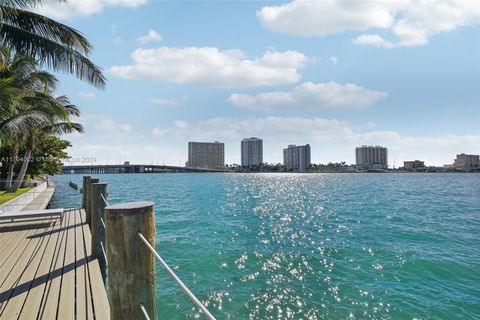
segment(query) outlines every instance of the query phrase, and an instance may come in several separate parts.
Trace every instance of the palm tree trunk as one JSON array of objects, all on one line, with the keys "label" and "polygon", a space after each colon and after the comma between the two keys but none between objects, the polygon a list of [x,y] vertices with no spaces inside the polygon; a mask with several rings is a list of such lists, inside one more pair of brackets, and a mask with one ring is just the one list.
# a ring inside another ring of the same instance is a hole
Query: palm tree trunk
[{"label": "palm tree trunk", "polygon": [[18,152],[18,145],[16,144],[14,145],[13,145],[11,150],[10,153],[10,158],[8,164],[7,178],[6,180],[5,189],[9,189],[12,185],[12,181],[14,173],[14,168],[17,160]]},{"label": "palm tree trunk", "polygon": [[29,136],[29,138],[27,139],[25,155],[23,159],[22,166],[19,173],[17,178],[13,184],[7,191],[7,193],[13,193],[17,192],[21,185],[25,177],[28,167],[30,160],[31,155],[33,148],[34,143],[33,138],[33,136]]}]

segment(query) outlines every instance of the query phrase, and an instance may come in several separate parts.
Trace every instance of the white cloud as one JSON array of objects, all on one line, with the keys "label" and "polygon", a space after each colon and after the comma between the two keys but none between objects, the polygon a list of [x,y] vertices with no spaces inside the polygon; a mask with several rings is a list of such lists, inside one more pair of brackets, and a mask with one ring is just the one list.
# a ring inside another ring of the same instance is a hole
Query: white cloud
[{"label": "white cloud", "polygon": [[99,120],[98,121],[95,125],[96,128],[109,133],[114,133],[120,135],[129,134],[132,132],[132,128],[130,124],[120,123],[108,118],[104,118]]},{"label": "white cloud", "polygon": [[391,48],[395,45],[389,41],[386,40],[380,36],[375,34],[365,34],[361,35],[352,41],[354,44],[365,45],[371,45],[379,47],[390,48]]},{"label": "white cloud", "polygon": [[178,165],[183,166],[187,157],[187,153],[186,148],[182,149],[158,146],[158,143],[153,144],[141,144],[137,143],[129,144],[121,143],[123,144],[100,143],[84,142],[75,143],[73,147],[67,150],[72,159],[79,159],[79,162],[67,163],[72,165],[77,164],[82,164],[83,159],[92,159],[94,164],[121,164],[127,161],[137,164],[161,164]]},{"label": "white cloud", "polygon": [[78,96],[83,99],[86,100],[94,100],[95,98],[95,94],[92,92],[81,92],[77,94],[79,95]]},{"label": "white cloud", "polygon": [[180,99],[176,98],[154,98],[147,101],[151,104],[162,106],[181,106],[185,104],[188,100],[189,99],[185,96]]},{"label": "white cloud", "polygon": [[391,13],[390,8],[395,6],[387,2],[367,1],[351,1],[333,0],[331,1],[294,1],[287,4],[272,6],[267,6],[257,11],[257,16],[262,24],[267,28],[273,31],[303,36],[324,36],[330,34],[354,30],[366,30],[370,28],[389,28],[394,22],[394,18]]},{"label": "white cloud", "polygon": [[314,110],[340,109],[355,108],[365,108],[388,96],[386,92],[377,91],[365,88],[358,85],[349,83],[345,84],[340,84],[335,82],[321,83],[316,84],[311,82],[307,82],[297,86],[291,91],[276,91],[251,95],[235,93],[229,96],[228,101],[237,107],[241,107],[249,109],[258,109],[267,110],[287,108]]},{"label": "white cloud", "polygon": [[142,45],[144,45],[150,42],[161,42],[163,39],[163,37],[154,30],[152,29],[150,29],[146,35],[136,38],[136,41]]},{"label": "white cloud", "polygon": [[187,83],[218,87],[250,87],[276,85],[297,82],[301,77],[298,70],[304,67],[308,60],[304,54],[294,51],[279,52],[273,51],[267,51],[262,57],[255,59],[247,59],[241,50],[227,50],[223,51],[212,47],[191,47],[185,48],[162,47],[154,49],[145,49],[139,48],[133,51],[131,55],[134,64],[125,66],[113,66],[107,70],[112,75],[125,78],[160,80],[178,83]]},{"label": "white cloud", "polygon": [[334,56],[332,56],[331,55],[330,60],[333,65],[336,65],[338,62],[338,58]]},{"label": "white cloud", "polygon": [[[56,19],[61,19],[68,20],[77,17],[88,16],[101,13],[106,7],[124,7],[131,8],[143,5],[148,2],[145,0],[87,0],[89,1],[81,0],[64,2],[52,1],[45,1],[40,6],[35,9],[35,12]],[[117,26],[112,25],[111,29],[114,30]]]},{"label": "white cloud", "polygon": [[419,159],[426,161],[426,165],[440,165],[452,163],[455,155],[462,152],[478,154],[480,146],[480,135],[409,136],[393,131],[374,130],[371,123],[357,126],[345,121],[331,119],[292,117],[267,117],[261,118],[236,119],[232,118],[217,118],[191,123],[183,121],[177,121],[170,127],[166,128],[156,127],[151,134],[157,139],[166,138],[170,141],[177,141],[183,151],[187,142],[192,140],[205,141],[213,141],[218,140],[226,143],[226,163],[238,163],[240,159],[239,150],[239,145],[242,138],[250,136],[257,136],[264,139],[264,157],[267,162],[282,162],[282,149],[291,143],[302,144],[309,143],[312,148],[312,161],[316,163],[341,162],[354,163],[354,148],[363,144],[387,146],[389,153],[389,163],[392,167],[395,160],[397,167],[402,165],[403,161]]},{"label": "white cloud", "polygon": [[439,33],[451,31],[463,26],[478,24],[480,20],[480,7],[477,0],[460,0],[456,1],[440,0],[433,1],[425,0],[369,1],[349,1],[343,0],[321,1],[311,1],[297,0],[287,4],[271,6],[267,6],[256,12],[257,16],[262,24],[267,28],[274,31],[303,36],[324,36],[336,33],[350,31],[359,31],[364,32],[370,29],[382,29],[392,34],[392,40],[387,40],[377,34],[364,34],[354,40],[355,44],[367,44],[389,48],[422,45],[428,42],[429,38]]}]

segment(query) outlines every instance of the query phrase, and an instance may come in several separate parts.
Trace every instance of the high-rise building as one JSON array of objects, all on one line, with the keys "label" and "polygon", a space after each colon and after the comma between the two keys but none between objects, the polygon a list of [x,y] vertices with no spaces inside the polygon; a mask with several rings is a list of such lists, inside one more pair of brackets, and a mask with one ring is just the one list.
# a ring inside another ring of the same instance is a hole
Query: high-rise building
[{"label": "high-rise building", "polygon": [[480,156],[478,155],[470,155],[463,153],[457,155],[455,160],[454,161],[454,166],[455,170],[466,171],[480,170]]},{"label": "high-rise building", "polygon": [[310,150],[310,146],[311,145],[307,144],[303,146],[290,145],[285,149],[283,150],[284,166],[290,171],[296,171],[303,172],[307,170],[310,166],[311,162]]},{"label": "high-rise building", "polygon": [[356,148],[356,163],[357,169],[364,170],[383,170],[388,168],[387,148],[380,146],[365,146]]},{"label": "high-rise building", "polygon": [[216,141],[217,142],[189,142],[188,147],[188,161],[187,166],[190,167],[207,168],[211,168],[216,169],[224,167],[224,143]]},{"label": "high-rise building", "polygon": [[263,140],[256,137],[246,138],[241,141],[241,163],[242,167],[249,167],[258,166],[263,163]]}]

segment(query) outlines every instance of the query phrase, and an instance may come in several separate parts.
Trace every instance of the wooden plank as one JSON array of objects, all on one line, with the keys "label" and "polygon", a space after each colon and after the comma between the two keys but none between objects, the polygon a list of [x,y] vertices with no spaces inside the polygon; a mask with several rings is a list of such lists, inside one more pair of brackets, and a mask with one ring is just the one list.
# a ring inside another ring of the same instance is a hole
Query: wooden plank
[{"label": "wooden plank", "polygon": [[[63,267],[62,279],[60,291],[60,296],[58,310],[58,315],[63,319],[73,319],[75,316],[75,255],[75,231],[73,228],[69,228],[65,231],[67,236],[66,241],[66,246],[65,257]],[[70,211],[69,227],[76,225],[76,218],[75,211]]]},{"label": "wooden plank", "polygon": [[[20,314],[33,283],[33,279],[35,279],[38,273],[40,267],[45,261],[47,251],[51,236],[51,232],[54,228],[53,223],[51,226],[44,228],[42,233],[39,234],[39,237],[33,238],[26,249],[31,252],[29,258],[26,254],[24,261],[25,261],[25,265],[22,260],[19,265],[16,266],[16,271],[20,273],[14,285],[10,291],[10,299],[2,311],[0,316],[5,319],[17,319],[20,315]],[[24,265],[23,270],[22,269],[21,265]]]},{"label": "wooden plank", "polygon": [[85,258],[85,269],[84,267],[85,275],[85,284],[86,306],[87,319],[94,319],[94,314],[90,283],[90,277],[88,265],[88,260],[92,259],[91,254],[91,245],[86,246],[87,242],[89,245],[91,242],[91,237],[89,233],[87,234],[86,230],[90,230],[86,221],[86,214],[84,210],[79,210],[79,215],[82,222],[82,225],[79,230],[82,236],[82,249],[84,250]]},{"label": "wooden plank", "polygon": [[[110,310],[107,296],[105,287],[101,273],[99,264],[97,259],[90,258],[88,263],[89,279],[91,292],[91,296],[96,320],[97,319],[110,319]],[[87,256],[91,256],[91,235],[89,227],[85,224],[83,227],[84,236],[86,249],[87,249]],[[85,213],[82,209],[82,217],[85,217]]]},{"label": "wooden plank", "polygon": [[[5,238],[2,242],[7,250],[2,250],[0,256],[4,261],[3,267],[0,267],[0,295],[11,297],[0,311],[0,319],[110,319],[110,313],[108,300],[99,267],[98,260],[92,258],[90,229],[85,222],[86,218],[83,210],[65,211],[65,216],[62,224],[57,223],[35,229],[27,229],[10,232],[10,236]],[[27,222],[15,222],[14,225],[28,225]],[[34,222],[39,223],[51,222],[51,219]]]},{"label": "wooden plank", "polygon": [[70,225],[70,213],[66,211],[62,227],[64,228],[60,236],[59,246],[56,252],[55,259],[53,266],[54,274],[49,275],[49,278],[46,285],[43,296],[37,319],[56,319],[57,313],[60,290],[61,289],[62,277],[65,254],[67,238],[67,229]]},{"label": "wooden plank", "polygon": [[45,258],[39,266],[39,269],[32,284],[20,314],[20,319],[36,319],[40,309],[44,296],[45,290],[47,286],[49,278],[59,273],[54,271],[56,257],[59,253],[59,249],[61,245],[63,226],[58,220],[51,232],[50,240],[45,252]]},{"label": "wooden plank", "polygon": [[19,245],[22,239],[26,239],[26,234],[33,230],[38,229],[39,224],[45,223],[44,219],[28,220],[24,220],[12,222],[6,222],[4,221],[0,222],[0,238],[4,240],[0,244],[0,269],[7,256]]},{"label": "wooden plank", "polygon": [[85,255],[84,241],[82,224],[84,223],[81,218],[80,211],[75,211],[75,215],[77,220],[77,224],[81,225],[75,228],[76,248],[76,313],[77,319],[88,319],[89,307],[90,305],[90,315],[93,320],[93,311],[91,308],[91,298],[89,302],[89,294],[87,297],[87,288],[89,292],[89,285],[87,282],[87,269],[86,265],[87,261]]},{"label": "wooden plank", "polygon": [[6,290],[10,289],[14,282],[15,271],[19,271],[19,268],[23,268],[22,264],[17,265],[18,262],[21,262],[24,257],[29,254],[28,247],[30,242],[35,238],[31,237],[40,232],[43,232],[44,229],[38,228],[26,230],[25,234],[24,232],[23,237],[17,246],[15,246],[14,250],[10,256],[0,265],[2,271],[0,274],[0,291],[3,292]]},{"label": "wooden plank", "polygon": [[[28,235],[32,233],[34,228],[28,229],[26,225],[30,222],[23,222],[21,223],[13,223],[3,224],[0,226],[0,230],[2,230],[1,235],[5,238],[2,242],[0,246],[0,269],[3,269],[4,264],[12,255],[19,247],[24,241],[28,241]],[[11,231],[15,229],[13,228],[20,229],[17,231]],[[24,229],[21,228],[23,224]]]}]

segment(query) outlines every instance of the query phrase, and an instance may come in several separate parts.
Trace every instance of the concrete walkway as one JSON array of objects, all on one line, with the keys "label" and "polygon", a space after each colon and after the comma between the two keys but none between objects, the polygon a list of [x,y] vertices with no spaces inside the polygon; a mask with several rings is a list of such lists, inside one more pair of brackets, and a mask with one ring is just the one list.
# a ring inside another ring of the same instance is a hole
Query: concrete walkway
[{"label": "concrete walkway", "polygon": [[50,202],[50,201],[53,196],[55,188],[53,183],[52,181],[48,181],[48,185],[46,189],[41,192],[37,197],[22,209],[22,211],[35,210],[42,210],[46,208]]},{"label": "concrete walkway", "polygon": [[53,181],[43,181],[38,185],[34,188],[16,197],[5,203],[0,205],[0,215],[3,213],[24,211],[29,210],[42,210],[46,209],[49,204],[54,193],[55,187]]}]

